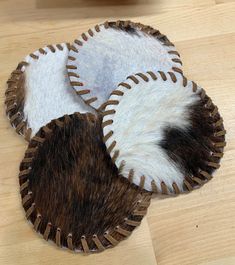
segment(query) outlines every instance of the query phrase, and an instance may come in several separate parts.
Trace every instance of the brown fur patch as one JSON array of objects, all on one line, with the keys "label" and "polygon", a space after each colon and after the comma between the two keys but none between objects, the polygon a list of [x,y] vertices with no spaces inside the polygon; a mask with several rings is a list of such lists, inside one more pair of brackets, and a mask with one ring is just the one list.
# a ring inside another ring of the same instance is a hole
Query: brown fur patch
[{"label": "brown fur patch", "polygon": [[[190,125],[181,128],[176,126],[168,125],[162,128],[161,140],[156,139],[156,145],[162,149],[175,164],[181,172],[184,177],[183,184],[179,186],[174,182],[168,185],[163,181],[157,183],[153,179],[151,187],[147,189],[158,194],[160,186],[160,191],[164,194],[187,192],[192,190],[201,186],[213,178],[214,171],[220,167],[220,161],[223,156],[223,152],[226,145],[225,137],[226,133],[223,123],[223,119],[219,113],[218,108],[207,94],[204,89],[198,87],[196,83],[192,81],[188,84],[188,79],[182,75],[182,84],[185,88],[189,85],[191,85],[192,92],[197,94],[198,99],[192,105],[188,105],[185,113],[189,115]],[[117,139],[115,135],[115,128],[111,126],[115,121],[115,113],[119,110],[116,107],[120,102],[121,97],[125,95],[124,90],[118,90],[113,91],[109,100],[103,104],[104,108],[103,116],[104,118],[102,125],[105,135],[104,140],[113,157],[114,157],[114,163],[121,154],[122,150],[117,147]],[[176,75],[172,72],[165,73],[161,71],[155,73],[151,72],[143,73],[138,73],[126,78],[133,81],[132,87],[129,82],[122,82],[120,85],[128,90],[139,84],[139,77],[147,83],[150,77],[153,81],[160,80],[166,81],[167,79],[176,84],[177,80]],[[135,168],[129,168],[129,173],[125,171],[126,177],[132,182],[135,177]],[[119,158],[118,164],[121,174],[128,161]],[[140,181],[137,185],[144,187],[144,176],[137,176]],[[112,95],[118,95],[120,99],[112,98]],[[113,107],[106,109],[108,105],[113,105]],[[105,115],[109,115],[108,119]]]},{"label": "brown fur patch", "polygon": [[[112,245],[106,237],[105,232],[118,242],[123,239],[136,227],[126,223],[125,218],[138,223],[142,220],[150,200],[151,194],[143,191],[128,182],[125,178],[118,176],[118,171],[107,152],[103,140],[101,125],[101,119],[91,114],[73,114],[53,121],[39,131],[29,144],[28,150],[33,150],[32,152],[26,151],[25,157],[20,166],[20,185],[26,185],[21,194],[23,199],[29,192],[30,198],[24,204],[24,208],[30,220],[40,233],[63,246],[82,251],[87,251],[86,243],[89,251],[97,251],[103,248],[98,249],[93,236],[96,235],[105,249]],[[56,232],[59,227],[60,231]]]},{"label": "brown fur patch", "polygon": [[27,127],[25,122],[23,121],[24,117],[24,111],[23,113],[25,98],[25,76],[23,71],[22,70],[23,66],[27,63],[21,62],[16,69],[11,73],[10,77],[7,82],[7,88],[5,93],[6,99],[5,98],[6,109],[6,113],[10,120],[11,124],[16,129],[16,133],[25,135],[27,131]]},{"label": "brown fur patch", "polygon": [[[193,105],[187,107],[190,114],[191,126],[184,129],[180,129],[176,127],[169,127],[164,128],[163,140],[159,144],[166,152],[171,159],[177,164],[192,186],[201,186],[208,179],[200,173],[200,170],[204,171],[211,175],[215,170],[215,168],[208,165],[208,162],[212,162],[219,165],[220,161],[220,157],[213,156],[212,153],[223,153],[223,147],[217,147],[212,144],[218,142],[225,143],[225,135],[217,136],[215,134],[224,130],[223,124],[217,127],[214,126],[215,122],[221,119],[221,115],[217,112],[214,116],[210,115],[216,107],[213,103],[208,107],[206,107],[209,98],[206,94],[205,97]],[[201,183],[192,181],[192,177],[196,177],[203,181]]]},{"label": "brown fur patch", "polygon": [[160,40],[166,45],[169,46],[173,46],[173,45],[169,40],[166,35],[161,34],[160,31],[154,29],[153,27],[139,23],[137,23],[130,21],[125,21],[122,20],[118,21],[111,21],[107,22],[109,27],[111,27],[111,28],[124,31],[130,34],[137,35],[138,35],[138,30],[144,32],[149,35],[153,37],[155,37]]}]

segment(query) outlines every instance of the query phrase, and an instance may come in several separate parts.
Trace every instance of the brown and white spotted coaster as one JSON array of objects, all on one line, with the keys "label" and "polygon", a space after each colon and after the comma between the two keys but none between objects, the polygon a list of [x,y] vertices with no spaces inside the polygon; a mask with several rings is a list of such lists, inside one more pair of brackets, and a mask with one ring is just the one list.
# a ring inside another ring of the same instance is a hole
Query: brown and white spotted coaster
[{"label": "brown and white spotted coaster", "polygon": [[57,246],[80,252],[96,252],[114,246],[130,235],[133,230],[139,225],[150,203],[151,193],[143,191],[123,178],[118,177],[118,171],[107,152],[103,139],[100,117],[89,114],[80,114],[76,113],[53,121],[39,130],[39,131],[31,140],[20,167],[19,181],[23,207],[26,212],[26,216],[34,226],[35,230],[42,234],[45,240],[53,240]]},{"label": "brown and white spotted coaster", "polygon": [[126,78],[126,76],[131,75],[139,71],[146,71],[149,69],[166,71],[173,71],[182,73],[180,57],[173,44],[169,41],[167,37],[151,27],[129,21],[118,21],[114,22],[106,22],[103,24],[97,25],[86,33],[83,33],[80,38],[75,40],[69,53],[68,62],[67,66],[71,83],[78,95],[82,97],[86,103],[97,109],[102,109],[102,104],[108,100],[110,94],[120,82]]},{"label": "brown and white spotted coaster", "polygon": [[149,191],[168,193],[178,193],[191,190],[200,186],[212,178],[212,174],[219,166],[220,159],[223,155],[223,148],[225,144],[225,132],[222,119],[217,108],[202,88],[198,87],[194,82],[188,80],[183,76],[170,72],[166,73],[160,71],[154,72],[140,73],[130,76],[113,91],[106,105],[103,115],[103,125],[104,139],[109,153],[119,169],[121,175],[138,185]]},{"label": "brown and white spotted coaster", "polygon": [[94,112],[90,107],[85,104],[81,98],[77,96],[73,89],[71,88],[66,68],[68,53],[69,49],[68,44],[62,43],[63,44],[49,45],[27,56],[24,61],[20,62],[16,70],[12,72],[11,76],[7,82],[8,87],[5,93],[6,97],[5,103],[6,105],[6,112],[12,125],[16,129],[17,133],[24,135],[29,140],[41,127],[45,125],[53,119],[60,117],[66,114],[71,114],[75,112]]}]

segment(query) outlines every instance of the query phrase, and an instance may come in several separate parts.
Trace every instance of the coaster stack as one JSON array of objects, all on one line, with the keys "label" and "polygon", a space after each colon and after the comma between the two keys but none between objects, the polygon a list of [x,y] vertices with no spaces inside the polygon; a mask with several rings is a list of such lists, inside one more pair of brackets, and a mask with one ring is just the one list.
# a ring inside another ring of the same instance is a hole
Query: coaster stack
[{"label": "coaster stack", "polygon": [[225,129],[217,107],[203,89],[194,82],[189,80],[183,75],[182,64],[179,54],[169,39],[158,30],[142,24],[129,21],[114,21],[97,25],[82,34],[71,44],[65,43],[46,46],[27,56],[12,73],[7,83],[6,96],[6,114],[18,134],[22,135],[29,143],[20,167],[19,180],[22,203],[27,218],[32,224],[35,230],[46,240],[51,240],[59,247],[67,248],[75,252],[95,253],[117,245],[121,241],[129,236],[140,223],[146,213],[153,193],[169,195],[188,192],[201,186],[213,178],[214,171],[219,168],[225,142]]}]

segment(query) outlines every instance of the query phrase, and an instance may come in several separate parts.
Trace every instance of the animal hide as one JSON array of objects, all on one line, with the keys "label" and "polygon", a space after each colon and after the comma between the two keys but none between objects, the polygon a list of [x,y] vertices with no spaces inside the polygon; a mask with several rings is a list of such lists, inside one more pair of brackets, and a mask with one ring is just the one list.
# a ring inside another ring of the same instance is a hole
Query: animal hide
[{"label": "animal hide", "polygon": [[189,81],[180,74],[166,73],[160,71],[156,73],[150,72],[143,74],[138,74],[130,77],[118,86],[117,90],[114,90],[110,98],[106,103],[106,107],[104,112],[103,127],[106,145],[112,157],[115,157],[117,166],[124,177],[128,178],[137,185],[142,185],[147,190],[160,191],[164,193],[178,193],[201,185],[210,178],[214,170],[219,167],[219,161],[222,154],[225,133],[220,115],[217,108],[206,95],[203,89],[199,88],[194,82]]},{"label": "animal hide", "polygon": [[[95,112],[88,106],[87,106],[71,87],[67,72],[66,66],[68,55],[68,49],[67,44],[59,44],[57,45],[49,45],[27,56],[24,61],[20,63],[17,69],[12,73],[8,87],[7,98],[7,107],[12,107],[7,113],[14,127],[20,126],[20,130],[17,131],[22,134],[26,134],[26,128],[30,128],[31,138],[43,126],[45,125],[53,119],[58,118],[66,114],[71,114],[75,112]],[[20,124],[24,124],[25,128]]]},{"label": "animal hide", "polygon": [[30,143],[20,167],[20,180],[22,201],[27,216],[34,225],[35,229],[47,239],[54,241],[59,246],[67,247],[73,250],[86,252],[95,251],[100,251],[117,243],[128,236],[141,221],[146,212],[150,199],[151,194],[143,191],[126,180],[118,176],[118,171],[107,152],[102,137],[101,119],[91,114],[80,114],[76,113],[53,121],[39,131]]},{"label": "animal hide", "polygon": [[70,75],[70,79],[76,90],[88,104],[97,109],[102,108],[102,104],[107,100],[110,94],[116,87],[126,76],[131,75],[139,71],[146,71],[149,69],[166,71],[181,71],[181,62],[178,54],[172,43],[167,39],[167,37],[151,27],[128,21],[119,21],[115,22],[107,22],[104,24],[98,25],[91,29],[87,33],[83,33],[79,39],[75,40],[73,47],[69,53],[68,67]]}]

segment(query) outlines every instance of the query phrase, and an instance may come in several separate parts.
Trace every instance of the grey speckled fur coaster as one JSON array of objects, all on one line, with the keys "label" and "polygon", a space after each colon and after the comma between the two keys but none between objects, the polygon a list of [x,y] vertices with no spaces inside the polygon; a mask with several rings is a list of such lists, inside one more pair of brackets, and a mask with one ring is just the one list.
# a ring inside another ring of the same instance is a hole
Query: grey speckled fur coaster
[{"label": "grey speckled fur coaster", "polygon": [[182,64],[179,55],[174,46],[167,37],[151,27],[128,21],[117,21],[115,22],[106,22],[103,24],[97,25],[86,33],[83,33],[80,38],[75,40],[69,53],[68,62],[67,66],[71,84],[77,92],[84,100],[88,104],[97,109],[102,109],[102,105],[108,98],[110,94],[121,81],[127,76],[138,72],[146,71],[151,68],[156,71],[161,70],[166,72],[171,71],[182,73],[181,66]]}]

